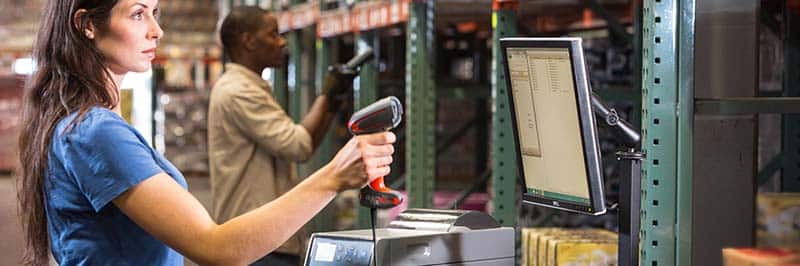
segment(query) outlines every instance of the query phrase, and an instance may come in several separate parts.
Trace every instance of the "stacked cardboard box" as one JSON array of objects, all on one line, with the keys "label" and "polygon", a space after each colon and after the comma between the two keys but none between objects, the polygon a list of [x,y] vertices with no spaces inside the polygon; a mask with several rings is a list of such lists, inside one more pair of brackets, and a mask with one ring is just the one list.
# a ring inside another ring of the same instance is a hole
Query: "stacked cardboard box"
[{"label": "stacked cardboard box", "polygon": [[781,247],[800,246],[800,212],[800,193],[759,193],[757,197],[757,212],[756,243],[758,247]]},{"label": "stacked cardboard box", "polygon": [[603,229],[574,229],[552,228],[522,228],[522,265],[536,266],[589,265],[603,266],[610,265],[617,265],[617,234]]},{"label": "stacked cardboard box", "polygon": [[800,216],[800,193],[759,193],[757,197],[756,240],[756,247],[723,248],[722,253],[723,261],[725,266],[778,265],[800,265]]},{"label": "stacked cardboard box", "polygon": [[800,256],[797,251],[783,248],[726,248],[722,250],[724,266],[779,266],[800,265]]}]

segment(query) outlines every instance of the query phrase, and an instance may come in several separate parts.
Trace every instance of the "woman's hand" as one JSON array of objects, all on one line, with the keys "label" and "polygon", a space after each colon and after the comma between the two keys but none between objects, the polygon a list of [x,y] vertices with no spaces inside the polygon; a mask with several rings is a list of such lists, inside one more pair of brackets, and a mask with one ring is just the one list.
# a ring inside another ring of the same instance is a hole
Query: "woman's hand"
[{"label": "woman's hand", "polygon": [[368,182],[376,178],[388,175],[390,172],[390,165],[393,160],[392,155],[395,149],[392,145],[396,140],[396,136],[390,132],[383,132],[379,133],[355,136],[341,149],[327,166],[332,174],[328,179],[331,188],[338,192],[341,191],[365,186]]}]

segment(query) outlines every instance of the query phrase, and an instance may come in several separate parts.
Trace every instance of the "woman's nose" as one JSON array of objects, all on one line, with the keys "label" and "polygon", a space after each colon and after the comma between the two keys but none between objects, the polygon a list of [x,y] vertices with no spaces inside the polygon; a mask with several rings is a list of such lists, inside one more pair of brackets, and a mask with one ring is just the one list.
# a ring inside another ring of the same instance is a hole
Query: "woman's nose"
[{"label": "woman's nose", "polygon": [[164,33],[158,22],[154,18],[151,23],[150,29],[148,32],[148,39],[155,39],[157,40],[162,38],[164,34]]}]

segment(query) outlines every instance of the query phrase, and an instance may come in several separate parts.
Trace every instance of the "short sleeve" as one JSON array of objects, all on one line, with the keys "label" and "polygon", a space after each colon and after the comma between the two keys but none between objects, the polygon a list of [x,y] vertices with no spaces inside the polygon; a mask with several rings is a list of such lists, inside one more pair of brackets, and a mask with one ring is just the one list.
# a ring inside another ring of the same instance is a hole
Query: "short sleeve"
[{"label": "short sleeve", "polygon": [[151,149],[134,129],[129,126],[115,114],[108,111],[99,111],[95,109],[86,114],[85,119],[74,128],[68,131],[63,139],[62,157],[64,165],[68,173],[75,181],[79,189],[90,202],[96,213],[118,196],[140,182],[163,171],[156,162]]},{"label": "short sleeve", "polygon": [[230,103],[228,107],[231,114],[230,119],[242,132],[264,149],[277,156],[294,161],[306,161],[312,156],[312,140],[308,131],[301,125],[296,124],[265,90],[250,88],[241,90],[239,94],[231,95],[229,99]]}]

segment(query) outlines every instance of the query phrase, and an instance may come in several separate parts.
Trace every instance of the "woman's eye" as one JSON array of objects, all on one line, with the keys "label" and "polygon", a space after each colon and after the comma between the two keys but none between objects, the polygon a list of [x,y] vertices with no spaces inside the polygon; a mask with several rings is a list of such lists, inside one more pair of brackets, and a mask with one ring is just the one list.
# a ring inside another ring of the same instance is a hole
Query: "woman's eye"
[{"label": "woman's eye", "polygon": [[143,18],[143,12],[135,12],[137,13],[133,14],[132,18],[135,20],[142,20]]}]

